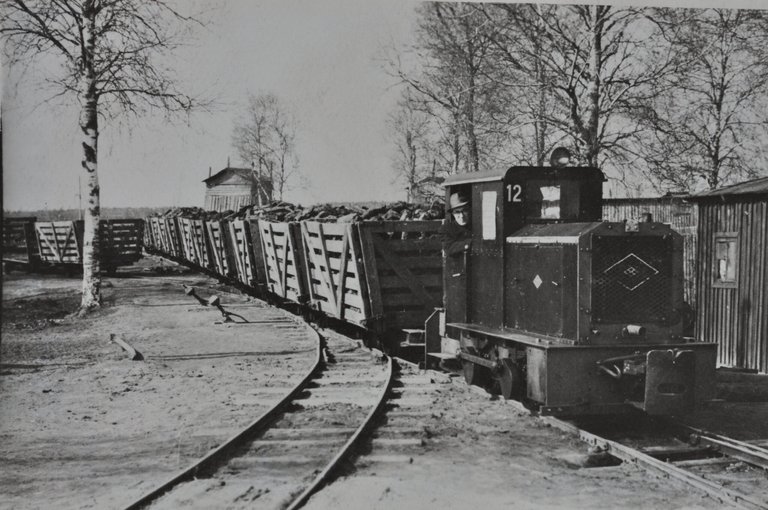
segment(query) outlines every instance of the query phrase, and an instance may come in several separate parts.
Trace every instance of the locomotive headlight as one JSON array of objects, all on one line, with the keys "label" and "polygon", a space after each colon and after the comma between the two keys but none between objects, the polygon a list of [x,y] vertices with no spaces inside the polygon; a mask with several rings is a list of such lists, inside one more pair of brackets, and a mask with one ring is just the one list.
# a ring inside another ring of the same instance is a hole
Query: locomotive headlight
[{"label": "locomotive headlight", "polygon": [[550,165],[554,167],[565,167],[570,163],[571,159],[571,153],[565,147],[559,147],[554,149],[550,157]]}]

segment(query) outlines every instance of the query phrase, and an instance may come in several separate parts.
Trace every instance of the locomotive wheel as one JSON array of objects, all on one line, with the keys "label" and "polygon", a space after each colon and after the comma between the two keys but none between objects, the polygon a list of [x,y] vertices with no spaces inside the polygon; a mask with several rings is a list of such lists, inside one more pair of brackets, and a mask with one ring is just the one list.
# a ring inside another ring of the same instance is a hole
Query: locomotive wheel
[{"label": "locomotive wheel", "polygon": [[[472,385],[481,387],[485,387],[489,380],[490,371],[484,367],[467,360],[462,360],[463,374],[468,385]],[[467,348],[467,352],[470,354],[476,355],[476,350],[473,348]]]},{"label": "locomotive wheel", "polygon": [[520,397],[524,386],[522,374],[520,368],[515,362],[508,358],[501,359],[497,375],[500,392],[501,396],[507,400]]}]

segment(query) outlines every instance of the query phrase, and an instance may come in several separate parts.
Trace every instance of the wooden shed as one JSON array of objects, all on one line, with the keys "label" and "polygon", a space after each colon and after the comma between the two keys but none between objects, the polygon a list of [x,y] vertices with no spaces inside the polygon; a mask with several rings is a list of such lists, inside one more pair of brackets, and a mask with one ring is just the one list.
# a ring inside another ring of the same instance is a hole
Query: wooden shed
[{"label": "wooden shed", "polygon": [[688,198],[698,206],[698,270],[696,276],[698,295],[698,307],[696,325],[696,336],[698,340],[718,343],[718,361],[720,365],[768,372],[768,177],[697,194]]},{"label": "wooden shed", "polygon": [[202,181],[206,184],[204,208],[210,211],[216,211],[237,210],[244,206],[265,204],[272,201],[272,183],[268,176],[258,176],[256,170],[249,168],[237,168],[227,167]]},{"label": "wooden shed", "polygon": [[695,282],[697,263],[696,253],[697,247],[697,210],[696,205],[685,200],[688,194],[668,194],[660,197],[648,198],[633,198],[603,199],[603,220],[612,221],[637,220],[642,218],[649,213],[654,221],[669,224],[672,228],[683,236],[684,268],[684,300],[695,309],[697,306],[697,292]]}]

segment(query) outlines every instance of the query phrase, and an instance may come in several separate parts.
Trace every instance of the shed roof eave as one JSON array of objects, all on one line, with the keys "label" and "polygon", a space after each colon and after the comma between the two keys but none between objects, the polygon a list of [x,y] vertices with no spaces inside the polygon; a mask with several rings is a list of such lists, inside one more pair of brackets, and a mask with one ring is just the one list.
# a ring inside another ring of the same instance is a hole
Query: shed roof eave
[{"label": "shed roof eave", "polygon": [[768,177],[764,177],[712,190],[708,190],[690,195],[686,199],[692,201],[699,201],[711,199],[722,199],[725,197],[768,197]]}]

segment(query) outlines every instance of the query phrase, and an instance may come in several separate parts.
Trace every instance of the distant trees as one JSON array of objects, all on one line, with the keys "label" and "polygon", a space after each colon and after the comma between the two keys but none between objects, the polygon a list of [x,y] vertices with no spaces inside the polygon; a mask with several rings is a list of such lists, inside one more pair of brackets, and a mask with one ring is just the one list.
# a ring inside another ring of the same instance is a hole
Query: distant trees
[{"label": "distant trees", "polygon": [[433,150],[453,158],[436,158],[438,174],[483,170],[507,164],[542,164],[555,146],[568,146],[578,163],[601,167],[609,177],[629,187],[634,182],[687,189],[703,179],[711,188],[733,177],[755,175],[746,162],[765,157],[767,109],[766,37],[768,24],[761,11],[657,9],[586,5],[443,3],[428,2],[419,7],[416,45],[390,57],[390,67],[429,121],[424,137],[431,140]]},{"label": "distant trees", "polygon": [[711,190],[733,180],[755,177],[768,166],[768,16],[765,11],[721,9],[686,11],[663,9],[653,13],[659,24],[679,26],[671,42],[677,50],[680,63],[678,71],[654,83],[652,100],[636,112],[646,132],[640,147],[650,173],[656,182],[683,189],[691,189],[703,181]]},{"label": "distant trees", "polygon": [[101,305],[98,231],[100,212],[100,191],[97,167],[98,156],[99,120],[108,122],[120,115],[138,115],[153,110],[159,110],[166,113],[187,112],[202,104],[199,100],[178,90],[171,72],[159,59],[172,53],[188,30],[201,23],[196,19],[182,14],[169,3],[159,0],[148,2],[136,0],[0,0],[0,26],[7,63],[12,66],[29,66],[41,55],[54,55],[62,66],[47,78],[57,95],[74,95],[81,105],[79,124],[82,134],[83,159],[82,164],[88,197],[85,218],[83,246],[83,283],[80,313],[84,314]]},{"label": "distant trees", "polygon": [[252,165],[260,180],[266,178],[271,182],[278,199],[282,199],[288,183],[296,174],[298,167],[298,160],[295,143],[296,137],[296,120],[273,93],[249,94],[246,108],[236,121],[232,137],[232,144],[241,160]]}]

